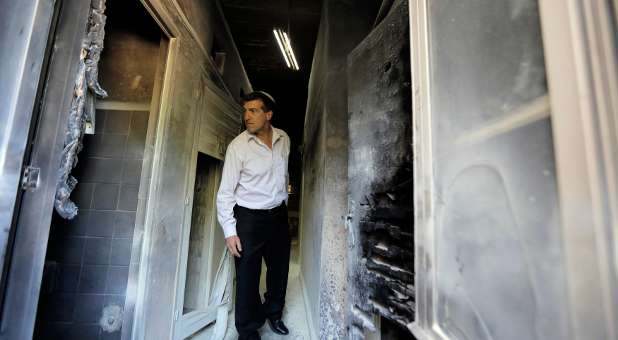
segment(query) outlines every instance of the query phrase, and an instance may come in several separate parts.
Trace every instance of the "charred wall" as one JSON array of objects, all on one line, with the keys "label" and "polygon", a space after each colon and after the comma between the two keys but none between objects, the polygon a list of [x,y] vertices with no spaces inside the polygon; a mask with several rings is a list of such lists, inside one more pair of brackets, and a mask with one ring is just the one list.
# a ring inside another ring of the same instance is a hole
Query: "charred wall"
[{"label": "charred wall", "polygon": [[351,284],[348,290],[349,296],[351,335],[354,339],[362,338],[365,332],[378,328],[374,323],[374,315],[383,317],[381,324],[383,338],[398,338],[404,334],[411,337],[407,330],[413,319],[414,312],[413,253],[412,150],[410,68],[408,9],[407,1],[395,1],[388,15],[348,57],[349,156],[348,179],[349,197],[348,280]]},{"label": "charred wall", "polygon": [[346,65],[347,55],[370,31],[380,4],[378,1],[356,2],[337,0],[328,0],[323,3],[321,21],[311,73],[304,134],[303,167],[300,237],[301,245],[301,272],[308,308],[310,325],[320,339],[342,339],[347,334],[344,309],[346,302],[346,246],[345,213],[347,209],[347,153],[348,143]]},{"label": "charred wall", "polygon": [[178,5],[187,19],[193,30],[194,34],[213,59],[216,53],[225,53],[225,61],[220,80],[224,83],[230,93],[236,100],[240,101],[240,88],[246,93],[250,92],[251,86],[236,46],[231,38],[231,33],[226,22],[218,0],[197,1],[193,0],[178,0]]}]

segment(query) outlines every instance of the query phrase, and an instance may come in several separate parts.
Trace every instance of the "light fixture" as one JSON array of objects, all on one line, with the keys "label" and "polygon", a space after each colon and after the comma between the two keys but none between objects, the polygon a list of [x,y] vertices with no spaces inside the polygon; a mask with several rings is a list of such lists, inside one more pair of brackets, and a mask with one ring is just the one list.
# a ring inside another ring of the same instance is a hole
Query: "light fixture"
[{"label": "light fixture", "polygon": [[285,60],[287,67],[298,71],[299,67],[293,50],[291,44],[289,37],[286,32],[276,28],[273,31],[282,54]]}]

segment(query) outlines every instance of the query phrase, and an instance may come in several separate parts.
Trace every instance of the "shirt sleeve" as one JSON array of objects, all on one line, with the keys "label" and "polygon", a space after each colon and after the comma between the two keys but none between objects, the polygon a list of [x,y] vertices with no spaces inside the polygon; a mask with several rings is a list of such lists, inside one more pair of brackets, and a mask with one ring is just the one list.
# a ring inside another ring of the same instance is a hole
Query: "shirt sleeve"
[{"label": "shirt sleeve", "polygon": [[[287,147],[286,160],[285,164],[287,165],[285,171],[286,175],[285,188],[286,192],[288,191],[289,183],[289,158],[291,141],[288,136],[287,143]],[[288,202],[289,200],[289,195],[288,193],[285,200],[286,206],[289,206]]]},{"label": "shirt sleeve", "polygon": [[236,201],[234,193],[240,177],[240,172],[242,168],[242,163],[239,157],[238,151],[231,144],[227,149],[224,163],[222,177],[219,189],[217,195],[217,216],[219,223],[222,227],[225,238],[237,235],[236,226],[236,221],[233,210],[236,203]]}]

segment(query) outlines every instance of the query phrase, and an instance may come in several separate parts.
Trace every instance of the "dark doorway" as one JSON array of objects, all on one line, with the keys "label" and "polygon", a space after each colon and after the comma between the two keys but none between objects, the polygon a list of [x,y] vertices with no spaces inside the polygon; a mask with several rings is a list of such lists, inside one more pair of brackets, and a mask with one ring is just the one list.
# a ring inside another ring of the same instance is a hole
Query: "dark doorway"
[{"label": "dark doorway", "polygon": [[121,339],[121,328],[131,327],[123,323],[132,248],[140,184],[149,178],[143,178],[144,150],[151,113],[151,101],[157,97],[156,75],[160,73],[160,55],[165,53],[167,41],[159,27],[139,1],[107,0],[105,45],[100,61],[99,81],[110,97],[97,101],[94,134],[84,135],[84,147],[79,156],[79,162],[73,173],[79,182],[71,197],[80,209],[78,214],[73,220],[64,220],[54,212],[52,219],[35,329],[34,339]]}]

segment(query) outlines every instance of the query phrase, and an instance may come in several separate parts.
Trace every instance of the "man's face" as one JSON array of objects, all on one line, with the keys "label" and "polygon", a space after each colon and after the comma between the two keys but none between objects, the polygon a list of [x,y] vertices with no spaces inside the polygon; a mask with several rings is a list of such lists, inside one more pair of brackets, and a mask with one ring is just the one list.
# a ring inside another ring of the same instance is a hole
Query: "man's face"
[{"label": "man's face", "polygon": [[272,111],[264,112],[264,107],[262,101],[258,99],[259,100],[254,100],[248,101],[244,103],[244,117],[245,125],[250,134],[256,134],[269,126],[272,115]]}]

